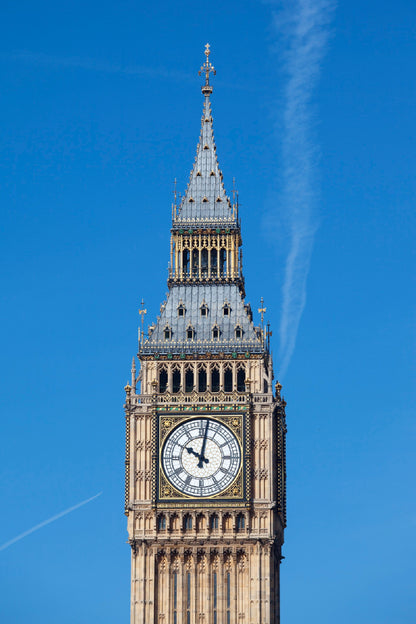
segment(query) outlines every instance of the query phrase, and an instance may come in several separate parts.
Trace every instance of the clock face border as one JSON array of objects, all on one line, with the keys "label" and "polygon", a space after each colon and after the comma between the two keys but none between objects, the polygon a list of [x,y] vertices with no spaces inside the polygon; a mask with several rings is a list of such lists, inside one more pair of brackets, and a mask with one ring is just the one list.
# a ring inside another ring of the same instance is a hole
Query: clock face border
[{"label": "clock face border", "polygon": [[[155,462],[155,497],[157,502],[181,503],[194,501],[197,505],[215,501],[241,503],[248,501],[249,495],[248,489],[249,485],[250,460],[248,439],[249,423],[249,415],[248,410],[236,412],[225,411],[212,413],[199,411],[175,413],[170,412],[164,413],[158,412],[156,416],[156,426],[157,456]],[[233,481],[221,492],[208,496],[194,496],[181,492],[169,481],[165,475],[162,463],[162,450],[169,435],[181,424],[195,419],[212,420],[225,425],[235,436],[239,445],[241,456],[239,469]]]}]

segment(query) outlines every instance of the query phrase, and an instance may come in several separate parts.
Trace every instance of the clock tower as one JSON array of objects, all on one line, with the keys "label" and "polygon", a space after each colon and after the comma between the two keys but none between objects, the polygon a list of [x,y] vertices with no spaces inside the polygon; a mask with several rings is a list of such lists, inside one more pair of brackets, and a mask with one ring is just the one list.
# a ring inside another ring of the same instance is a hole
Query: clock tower
[{"label": "clock tower", "polygon": [[[279,573],[286,509],[285,484],[285,404],[279,383],[274,384],[268,331],[263,326],[264,305],[259,308],[261,322],[255,326],[251,307],[245,300],[238,202],[227,197],[217,156],[213,132],[210,74],[216,72],[209,60],[209,44],[201,71],[204,77],[201,128],[197,151],[186,192],[178,205],[173,206],[167,300],[161,304],[160,314],[145,335],[141,330],[138,350],[139,372],[133,359],[130,384],[126,385],[126,462],[125,505],[131,554],[131,624],[277,624],[279,620]],[[142,323],[146,311],[141,307]]]}]

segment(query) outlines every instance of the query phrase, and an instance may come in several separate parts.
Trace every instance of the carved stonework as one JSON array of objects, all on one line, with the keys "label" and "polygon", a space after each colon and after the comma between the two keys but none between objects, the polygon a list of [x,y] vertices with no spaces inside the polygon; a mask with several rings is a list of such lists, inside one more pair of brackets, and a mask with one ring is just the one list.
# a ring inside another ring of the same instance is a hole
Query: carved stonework
[{"label": "carved stonework", "polygon": [[133,361],[125,401],[126,450],[125,461],[125,508],[131,552],[131,624],[215,624],[279,624],[279,570],[286,510],[285,404],[279,383],[273,396],[273,375],[268,323],[264,323],[265,306],[262,299],[256,315],[246,301],[242,269],[241,234],[236,196],[232,202],[226,193],[214,143],[210,95],[212,91],[208,45],[202,70],[204,103],[200,140],[188,188],[179,202],[175,194],[172,222],[168,290],[157,318],[145,322],[146,306],[141,303],[138,360]]}]

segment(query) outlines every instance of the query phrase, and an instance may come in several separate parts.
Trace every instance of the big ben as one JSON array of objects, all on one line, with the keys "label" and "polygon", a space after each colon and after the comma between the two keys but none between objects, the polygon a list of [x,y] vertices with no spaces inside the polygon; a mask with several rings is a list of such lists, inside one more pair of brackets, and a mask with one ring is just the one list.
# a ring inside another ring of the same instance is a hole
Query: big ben
[{"label": "big ben", "polygon": [[251,305],[246,303],[241,250],[242,245],[238,201],[227,196],[217,156],[213,131],[211,74],[215,74],[208,44],[205,50],[206,60],[201,68],[203,103],[200,137],[190,179],[183,197],[173,205],[167,297],[147,333],[140,333],[137,369],[133,358],[131,381],[126,387],[126,466],[125,509],[131,553],[131,624],[277,624],[280,620],[280,591],[279,572],[286,519],[285,406],[280,383],[274,383],[269,338],[263,322],[264,306],[260,305],[258,326],[254,323]]}]

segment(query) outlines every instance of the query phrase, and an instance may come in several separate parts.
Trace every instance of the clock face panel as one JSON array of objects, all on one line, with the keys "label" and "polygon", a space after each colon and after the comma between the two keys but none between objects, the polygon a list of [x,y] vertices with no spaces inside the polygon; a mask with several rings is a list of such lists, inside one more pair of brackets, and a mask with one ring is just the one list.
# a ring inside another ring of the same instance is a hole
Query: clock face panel
[{"label": "clock face panel", "polygon": [[161,457],[163,470],[169,482],[178,490],[184,494],[195,497],[210,497],[221,493],[234,481],[240,469],[241,461],[241,449],[236,437],[232,431],[224,424],[209,418],[196,418],[180,423],[168,436],[162,449]]}]

